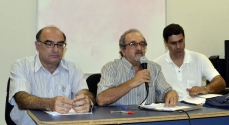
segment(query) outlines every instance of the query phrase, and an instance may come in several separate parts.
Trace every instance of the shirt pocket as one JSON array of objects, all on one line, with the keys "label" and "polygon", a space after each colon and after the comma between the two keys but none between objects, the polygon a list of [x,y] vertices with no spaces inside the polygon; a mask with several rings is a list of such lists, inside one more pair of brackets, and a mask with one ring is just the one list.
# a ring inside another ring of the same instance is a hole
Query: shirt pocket
[{"label": "shirt pocket", "polygon": [[196,80],[187,80],[187,88],[192,88],[194,86],[198,86],[198,84]]},{"label": "shirt pocket", "polygon": [[58,91],[60,92],[58,92],[60,96],[64,96],[68,98],[71,98],[71,86],[69,85],[59,85],[58,87]]}]

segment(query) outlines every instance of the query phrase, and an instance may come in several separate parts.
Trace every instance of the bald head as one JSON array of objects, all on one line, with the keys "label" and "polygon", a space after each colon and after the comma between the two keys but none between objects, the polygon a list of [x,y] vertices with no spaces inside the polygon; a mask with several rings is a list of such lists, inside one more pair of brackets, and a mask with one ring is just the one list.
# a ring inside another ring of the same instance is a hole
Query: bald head
[{"label": "bald head", "polygon": [[39,30],[37,34],[36,35],[36,40],[39,41],[42,33],[43,31],[48,32],[51,30],[56,30],[62,33],[63,37],[64,37],[64,41],[66,41],[66,37],[64,33],[58,28],[54,26],[48,26],[46,27],[45,27]]}]

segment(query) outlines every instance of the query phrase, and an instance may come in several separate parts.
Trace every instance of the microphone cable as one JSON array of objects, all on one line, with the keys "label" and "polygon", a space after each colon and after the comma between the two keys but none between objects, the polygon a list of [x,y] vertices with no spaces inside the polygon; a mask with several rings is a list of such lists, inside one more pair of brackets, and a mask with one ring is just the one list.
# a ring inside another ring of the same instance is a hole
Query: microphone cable
[{"label": "microphone cable", "polygon": [[149,87],[148,83],[145,83],[146,92],[146,96],[144,100],[142,102],[138,107],[139,110],[140,108],[140,106],[145,102],[148,97],[149,91]]},{"label": "microphone cable", "polygon": [[[147,65],[148,59],[146,57],[142,56],[140,59],[140,61],[142,69],[147,69]],[[141,105],[146,102],[147,97],[148,99],[149,89],[149,84],[147,83],[145,83],[146,93],[146,97],[145,98],[139,106],[138,108],[140,108]]]},{"label": "microphone cable", "polygon": [[178,109],[180,110],[175,110],[179,112],[183,112],[188,116],[189,124],[189,125],[193,125],[191,123],[190,117],[188,113],[189,112],[184,111],[186,110]]}]

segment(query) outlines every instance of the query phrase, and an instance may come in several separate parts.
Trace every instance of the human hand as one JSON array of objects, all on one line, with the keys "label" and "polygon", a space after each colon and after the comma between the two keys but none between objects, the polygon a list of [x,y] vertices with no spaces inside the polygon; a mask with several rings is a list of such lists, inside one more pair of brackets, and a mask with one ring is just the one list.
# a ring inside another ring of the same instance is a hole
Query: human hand
[{"label": "human hand", "polygon": [[205,87],[203,86],[193,86],[191,89],[187,88],[186,90],[188,91],[190,96],[193,97],[196,95],[203,94],[207,94],[207,91]]},{"label": "human hand", "polygon": [[149,83],[150,83],[150,74],[149,70],[145,69],[144,70],[138,71],[135,75],[131,80],[133,81],[133,85],[136,87],[146,82]]},{"label": "human hand", "polygon": [[91,103],[90,98],[86,95],[82,93],[77,95],[76,95],[74,99],[73,106],[74,107],[72,107],[75,112],[78,113],[84,113],[89,112],[91,107]]},{"label": "human hand", "polygon": [[59,113],[64,114],[68,113],[71,108],[72,108],[73,100],[71,100],[63,96],[58,96],[52,99],[52,105],[51,110],[54,111],[58,112]]},{"label": "human hand", "polygon": [[176,106],[176,105],[178,101],[178,95],[176,91],[172,90],[170,90],[170,91],[166,93],[164,100],[165,100],[165,107],[171,107],[169,106],[173,107]]}]

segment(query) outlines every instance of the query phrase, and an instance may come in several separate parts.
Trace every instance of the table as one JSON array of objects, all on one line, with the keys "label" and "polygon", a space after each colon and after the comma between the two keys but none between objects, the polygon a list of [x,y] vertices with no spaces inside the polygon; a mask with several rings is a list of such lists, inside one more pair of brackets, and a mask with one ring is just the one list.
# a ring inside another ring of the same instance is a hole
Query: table
[{"label": "table", "polygon": [[[126,106],[128,109],[135,112],[135,114],[131,114],[111,113],[108,111],[113,110],[121,110],[121,106],[114,106],[98,107],[98,106],[93,109],[93,114],[79,115],[64,115],[54,116],[50,115],[45,112],[37,110],[28,110],[28,113],[33,120],[38,124],[48,124],[46,125],[57,124],[132,124],[130,125],[136,124],[149,125],[147,124],[154,125],[168,125],[166,124],[175,125],[180,124],[185,125],[189,125],[188,117],[185,113],[177,112],[178,111],[172,112],[165,112],[151,111],[137,110],[137,106]],[[229,122],[229,110],[204,107],[201,109],[190,111],[188,113],[191,119],[192,124],[195,125],[202,125],[204,124],[211,125],[215,124],[220,125],[227,125]],[[187,105],[185,104],[180,104],[179,102],[179,105]]]}]

